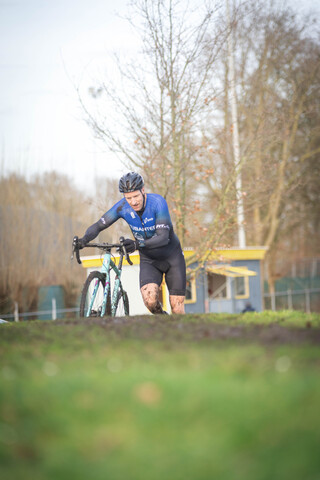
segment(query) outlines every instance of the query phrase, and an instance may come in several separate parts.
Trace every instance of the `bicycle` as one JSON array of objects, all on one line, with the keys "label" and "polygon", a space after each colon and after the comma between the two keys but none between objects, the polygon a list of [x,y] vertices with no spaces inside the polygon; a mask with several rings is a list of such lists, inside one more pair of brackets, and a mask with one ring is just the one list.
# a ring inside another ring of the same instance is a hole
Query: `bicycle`
[{"label": "bicycle", "polygon": [[[80,307],[80,317],[92,317],[117,316],[129,315],[129,301],[127,293],[123,288],[121,281],[123,259],[125,258],[130,265],[133,264],[123,244],[124,237],[120,237],[118,244],[102,243],[88,243],[85,248],[90,247],[98,248],[105,252],[104,255],[101,271],[94,271],[89,274],[84,284],[81,296]],[[73,242],[73,253],[71,259],[76,253],[76,258],[79,264],[82,263],[80,257],[79,250],[78,237],[74,237]],[[117,267],[111,251],[114,247],[119,254],[119,262]],[[115,274],[114,287],[111,295],[111,280],[110,275],[112,269]]]}]

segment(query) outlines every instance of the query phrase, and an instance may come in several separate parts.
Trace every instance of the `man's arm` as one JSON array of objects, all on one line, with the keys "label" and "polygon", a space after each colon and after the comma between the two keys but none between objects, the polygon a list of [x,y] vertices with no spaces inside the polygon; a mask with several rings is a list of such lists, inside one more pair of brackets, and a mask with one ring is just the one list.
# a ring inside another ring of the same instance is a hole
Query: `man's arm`
[{"label": "man's arm", "polygon": [[156,224],[156,232],[154,236],[144,241],[144,247],[150,249],[162,247],[168,245],[169,241],[169,239],[170,227],[166,225],[166,226],[162,224],[159,228]]},{"label": "man's arm", "polygon": [[86,231],[84,235],[80,240],[80,242],[83,246],[90,242],[92,240],[96,238],[100,232],[101,231],[108,227],[106,226],[101,223],[101,218],[100,220],[89,227]]},{"label": "man's arm", "polygon": [[85,246],[89,242],[98,236],[101,231],[109,227],[116,221],[120,218],[119,211],[121,211],[120,206],[122,199],[108,211],[95,223],[88,228],[85,233],[83,237],[79,240],[82,246]]}]

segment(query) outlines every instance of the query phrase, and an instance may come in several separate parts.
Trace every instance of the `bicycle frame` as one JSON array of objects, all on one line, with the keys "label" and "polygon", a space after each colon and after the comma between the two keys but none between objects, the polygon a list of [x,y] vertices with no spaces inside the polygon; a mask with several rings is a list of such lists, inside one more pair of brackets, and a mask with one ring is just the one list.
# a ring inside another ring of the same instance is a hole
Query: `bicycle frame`
[{"label": "bicycle frame", "polygon": [[[124,257],[129,265],[133,265],[125,246],[124,241],[124,237],[119,238],[120,243],[111,244],[107,243],[87,243],[85,247],[92,247],[104,250],[102,266],[99,272],[92,272],[88,277],[84,285],[80,305],[80,315],[84,317],[90,317],[92,312],[98,313],[99,316],[103,317],[107,310],[109,315],[114,316],[116,315],[119,302],[123,303],[125,314],[129,314],[129,302],[127,294],[122,286],[121,280],[123,261]],[[75,236],[72,243],[73,249],[71,259],[75,253],[78,264],[81,264],[80,254],[79,239]],[[100,302],[98,307],[99,313],[94,310],[94,304],[101,281],[103,289],[103,298],[99,297],[98,301]],[[120,255],[118,266],[115,262],[111,253],[111,248],[116,248]],[[110,273],[112,269],[115,274],[115,281],[111,299],[111,288]],[[96,281],[93,287],[93,291],[88,291],[91,287],[93,278]],[[107,304],[109,299],[111,305]],[[92,275],[92,281],[90,278]]]},{"label": "bicycle frame", "polygon": [[[112,293],[111,304],[111,315],[115,316],[116,311],[117,307],[117,301],[119,289],[122,292],[121,276],[122,272],[123,257],[123,253],[120,253],[119,264],[118,268],[112,258],[110,252],[106,252],[104,255],[102,267],[100,272],[106,275],[106,279],[105,283],[104,294],[100,316],[102,317],[105,315],[108,296],[111,288],[110,274],[111,268],[115,273],[116,277],[115,278],[114,288]],[[92,294],[90,304],[86,313],[86,317],[89,317],[96,295],[99,283],[99,281],[97,280]]]}]

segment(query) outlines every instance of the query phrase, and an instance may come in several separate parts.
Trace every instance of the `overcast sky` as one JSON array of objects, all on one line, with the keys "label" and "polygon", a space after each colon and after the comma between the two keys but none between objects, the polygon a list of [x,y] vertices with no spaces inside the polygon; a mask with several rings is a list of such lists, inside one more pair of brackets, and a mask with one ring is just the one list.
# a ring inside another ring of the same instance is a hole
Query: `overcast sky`
[{"label": "overcast sky", "polygon": [[[124,171],[119,161],[111,154],[105,151],[102,143],[94,139],[91,131],[85,123],[74,86],[85,83],[90,84],[90,75],[94,83],[96,72],[107,64],[108,54],[115,50],[132,50],[137,47],[131,36],[128,23],[117,15],[127,13],[127,0],[40,0],[0,0],[0,140],[1,144],[0,173],[14,171],[27,176],[54,169],[73,177],[78,185],[92,187],[94,177],[107,174],[116,178]],[[297,2],[298,9],[315,3],[319,5],[319,0]]]},{"label": "overcast sky", "polygon": [[55,169],[70,176],[74,176],[77,183],[83,185],[92,183],[94,176],[109,173],[117,178],[123,167],[113,156],[104,151],[104,145],[93,138],[92,132],[84,122],[75,87],[84,82],[89,82],[90,74],[93,79],[98,68],[106,64],[108,54],[112,51],[132,47],[128,23],[117,16],[116,11],[125,15],[127,0],[32,0],[0,0],[0,133],[1,149],[0,172],[14,171],[29,176],[34,173]]}]

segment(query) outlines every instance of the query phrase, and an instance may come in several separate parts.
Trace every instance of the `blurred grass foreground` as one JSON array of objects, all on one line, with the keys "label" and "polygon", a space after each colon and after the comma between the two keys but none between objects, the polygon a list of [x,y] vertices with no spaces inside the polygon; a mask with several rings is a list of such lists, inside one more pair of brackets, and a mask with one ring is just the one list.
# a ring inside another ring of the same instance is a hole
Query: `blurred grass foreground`
[{"label": "blurred grass foreground", "polygon": [[320,386],[319,377],[320,355],[320,316],[286,312],[238,315],[206,315],[175,317],[140,317],[86,321],[27,322],[0,324],[0,476],[1,480],[84,479],[153,479],[286,480],[315,480],[320,478]]}]

